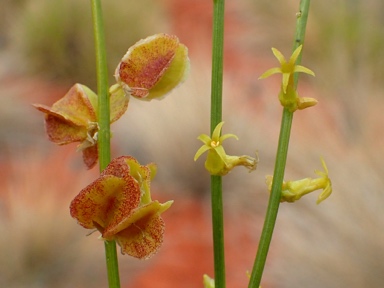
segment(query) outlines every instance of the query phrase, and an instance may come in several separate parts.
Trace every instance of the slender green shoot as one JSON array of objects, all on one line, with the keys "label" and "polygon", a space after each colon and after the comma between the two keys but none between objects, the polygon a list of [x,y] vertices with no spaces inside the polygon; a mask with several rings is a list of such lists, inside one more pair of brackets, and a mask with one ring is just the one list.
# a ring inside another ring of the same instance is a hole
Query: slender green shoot
[{"label": "slender green shoot", "polygon": [[[305,35],[310,4],[310,0],[301,0],[300,5],[300,9],[297,15],[296,25],[295,40],[293,48],[293,51],[299,46],[304,44]],[[299,73],[295,73],[294,76],[294,88],[297,89]],[[304,53],[301,53],[298,58],[296,63],[299,64],[301,63],[302,55]]]},{"label": "slender green shoot", "polygon": [[[223,62],[224,27],[224,20],[225,0],[213,0],[214,5],[213,24],[213,37],[212,60],[211,105],[211,118],[210,120],[211,134],[218,123],[220,123],[222,119],[222,106]],[[213,233],[215,285],[216,288],[225,288],[225,268],[224,245],[223,205],[222,194],[222,176],[211,176],[211,195],[212,217]]]},{"label": "slender green shoot", "polygon": [[[94,32],[95,46],[96,55],[98,103],[98,121],[99,125],[98,140],[99,163],[101,172],[109,163],[111,157],[110,152],[110,113],[108,87],[108,71],[107,67],[105,43],[104,30],[102,14],[101,1],[99,0],[91,0]],[[109,288],[120,288],[120,283],[116,245],[115,241],[104,241],[105,245],[105,249],[107,269]]]},{"label": "slender green shoot", "polygon": [[[260,240],[257,254],[255,260],[248,288],[259,288],[266,261],[277,217],[281,196],[281,189],[283,181],[285,169],[288,150],[291,129],[293,117],[293,113],[284,108],[282,117],[280,133],[272,185],[269,201],[264,224]],[[294,50],[300,45],[304,43],[304,39],[310,3],[310,0],[301,0],[300,5],[300,9],[297,16]],[[295,73],[294,78],[294,86],[296,90],[298,80],[298,73]],[[297,64],[299,64],[301,60],[301,55],[297,60]]]},{"label": "slender green shoot", "polygon": [[94,29],[95,48],[96,56],[98,103],[98,123],[99,125],[98,140],[99,158],[100,172],[109,164],[110,160],[110,112],[109,105],[108,82],[108,72],[106,56],[105,42],[103,20],[102,15],[101,0],[91,0]]}]

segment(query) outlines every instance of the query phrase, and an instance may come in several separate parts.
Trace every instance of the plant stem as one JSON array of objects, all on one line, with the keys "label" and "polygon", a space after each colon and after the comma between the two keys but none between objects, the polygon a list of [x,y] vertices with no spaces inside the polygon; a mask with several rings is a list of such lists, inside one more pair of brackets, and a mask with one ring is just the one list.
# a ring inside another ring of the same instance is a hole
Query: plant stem
[{"label": "plant stem", "polygon": [[109,164],[110,160],[110,116],[108,86],[108,70],[107,66],[105,44],[102,11],[100,0],[91,0],[94,26],[94,34],[96,58],[98,100],[98,122],[99,126],[98,137],[99,162],[100,170],[101,171]]},{"label": "plant stem", "polygon": [[[211,135],[216,125],[221,122],[222,116],[223,62],[224,28],[224,20],[225,0],[213,0],[214,5],[213,22],[213,37],[212,60],[211,100]],[[211,195],[212,217],[213,232],[215,284],[215,288],[225,288],[225,268],[224,245],[223,205],[222,192],[222,176],[211,176]]]},{"label": "plant stem", "polygon": [[[310,4],[310,0],[301,0],[300,4],[300,8],[299,12],[297,16],[296,25],[295,42],[293,47],[293,51],[299,46],[304,44],[305,35],[307,22],[309,11]],[[294,86],[295,90],[297,88],[298,80],[299,73],[295,73],[294,78]],[[302,56],[303,52],[303,49],[296,62],[297,64],[301,63]]]},{"label": "plant stem", "polygon": [[[109,163],[111,157],[110,152],[110,115],[108,85],[108,73],[106,55],[103,20],[102,15],[101,0],[91,0],[92,13],[93,19],[95,45],[97,74],[98,106],[98,122],[99,126],[98,139],[99,167],[101,172]],[[109,288],[119,288],[120,284],[118,264],[116,245],[115,241],[104,241]]]},{"label": "plant stem", "polygon": [[284,108],[281,125],[278,148],[277,149],[277,155],[275,163],[275,167],[271,192],[263,228],[259,243],[258,249],[248,288],[255,287],[259,287],[264,269],[267,256],[269,249],[278,212],[281,196],[281,190],[285,169],[288,148],[291,128],[292,123],[293,113]]},{"label": "plant stem", "polygon": [[[257,253],[254,264],[248,288],[259,288],[266,261],[277,217],[281,196],[281,189],[283,181],[285,169],[288,150],[291,129],[293,117],[293,113],[284,108],[282,118],[274,172],[272,186],[267,211]],[[300,11],[297,17],[294,49],[302,44],[303,45],[310,2],[310,0],[301,0],[300,5]],[[294,80],[295,89],[297,88],[298,78],[298,73],[295,73]],[[301,54],[296,63],[299,64],[301,60]]]},{"label": "plant stem", "polygon": [[116,245],[115,241],[104,241],[106,260],[108,279],[109,288],[120,288],[120,282],[119,271],[117,254]]},{"label": "plant stem", "polygon": [[214,256],[214,269],[215,287],[220,288],[225,288],[225,267],[224,244],[224,236],[223,213],[222,186],[222,177],[211,175],[211,195],[212,217],[213,236]]},{"label": "plant stem", "polygon": [[211,134],[217,125],[217,124],[221,122],[222,116],[222,106],[223,74],[223,56],[224,34],[224,20],[225,0],[213,0],[214,4],[213,25],[213,33],[212,62],[212,69],[211,92]]}]

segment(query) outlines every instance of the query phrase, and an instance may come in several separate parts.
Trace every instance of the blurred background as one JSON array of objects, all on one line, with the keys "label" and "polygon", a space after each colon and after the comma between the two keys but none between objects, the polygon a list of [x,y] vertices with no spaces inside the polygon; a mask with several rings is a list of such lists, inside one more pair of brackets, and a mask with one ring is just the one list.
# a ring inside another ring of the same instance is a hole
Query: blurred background
[{"label": "blurred background", "polygon": [[[316,72],[316,78],[300,75],[299,95],[318,98],[319,105],[295,114],[286,171],[286,180],[317,176],[312,171],[321,169],[320,156],[325,158],[333,184],[333,195],[323,203],[316,205],[316,192],[293,204],[282,203],[263,281],[263,288],[323,287],[382,287],[384,280],[384,217],[382,212],[384,176],[383,130],[384,20],[384,2],[379,0],[325,0],[312,2],[302,64]],[[95,89],[96,81],[90,7],[89,1],[0,0],[0,236],[0,287],[107,287],[103,243],[78,225],[69,215],[69,203],[80,190],[97,177],[97,168],[86,172],[75,144],[59,147],[48,141],[44,131],[43,115],[31,107],[33,103],[52,104],[66,93],[73,83],[79,82]],[[212,0],[149,0],[133,1],[113,0],[103,2],[108,57],[111,79],[116,66],[129,47],[140,39],[159,32],[176,34],[188,47],[191,61],[191,73],[187,81],[162,101],[142,102],[132,99],[127,112],[113,127],[113,156],[134,155],[141,163],[156,162],[160,170],[153,184],[153,198],[162,200],[175,199],[175,204],[164,215],[166,226],[164,243],[157,255],[146,262],[120,255],[121,287],[192,287],[202,287],[202,273],[213,275],[209,181],[202,158],[195,163],[192,157],[201,144],[195,137],[209,131],[211,31]],[[273,171],[282,108],[277,101],[280,76],[257,81],[262,72],[278,64],[269,48],[276,47],[288,57],[291,51],[299,1],[236,0],[226,2],[224,97],[224,133],[237,133],[240,141],[228,140],[226,148],[228,154],[236,155],[260,153],[258,170],[250,174],[240,166],[224,178],[225,232],[228,288],[247,287],[246,271],[252,268],[268,199],[264,178]]]}]

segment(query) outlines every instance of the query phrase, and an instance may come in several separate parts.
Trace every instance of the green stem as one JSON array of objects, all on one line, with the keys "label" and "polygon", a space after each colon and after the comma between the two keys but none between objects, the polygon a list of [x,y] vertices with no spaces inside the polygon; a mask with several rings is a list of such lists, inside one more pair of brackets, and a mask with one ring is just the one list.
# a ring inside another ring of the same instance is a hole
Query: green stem
[{"label": "green stem", "polygon": [[108,86],[108,71],[106,57],[105,41],[103,24],[102,11],[100,0],[91,0],[94,26],[94,34],[96,58],[98,100],[98,125],[99,123],[98,142],[99,158],[100,172],[110,163],[110,116]]},{"label": "green stem", "polygon": [[[91,0],[92,13],[93,19],[96,59],[98,99],[98,123],[99,125],[98,140],[99,166],[101,171],[109,164],[111,156],[110,149],[110,111],[109,104],[108,81],[108,73],[106,55],[103,20],[102,15],[101,0]],[[118,264],[116,245],[115,241],[104,241],[109,288],[119,288],[120,284]]]},{"label": "green stem", "polygon": [[215,176],[211,175],[211,193],[212,215],[213,238],[214,254],[214,268],[215,288],[225,288],[225,267],[224,244],[224,236],[223,213],[222,186],[222,176]]},{"label": "green stem", "polygon": [[117,254],[116,245],[115,241],[104,241],[105,252],[106,258],[106,264],[107,268],[108,280],[109,288],[120,288],[120,282],[119,271]]},{"label": "green stem", "polygon": [[[310,0],[301,0],[300,5],[300,9],[297,15],[296,26],[295,40],[294,44],[293,51],[299,46],[304,44],[305,34],[310,4]],[[294,78],[294,86],[296,90],[298,82],[298,77],[299,73],[295,73]],[[302,56],[303,54],[303,49],[296,62],[297,64],[301,63]]]},{"label": "green stem", "polygon": [[223,57],[224,35],[224,20],[225,0],[214,0],[213,28],[213,36],[212,59],[212,69],[211,92],[211,134],[217,125],[217,124],[221,122],[222,116],[222,106],[223,74]]},{"label": "green stem", "polygon": [[[259,288],[266,261],[276,221],[280,203],[281,195],[281,189],[283,181],[285,169],[288,150],[291,129],[293,117],[293,113],[284,108],[282,118],[280,132],[272,186],[267,211],[257,253],[254,264],[248,288]],[[309,8],[310,4],[310,0],[301,0],[300,5],[300,11],[297,16],[295,40],[294,49],[303,44],[304,39]],[[298,72],[294,76],[294,84],[296,89],[298,81]],[[298,65],[301,60],[301,54],[297,62]]]},{"label": "green stem", "polygon": [[[224,20],[225,0],[213,0],[214,5],[213,22],[213,37],[212,60],[211,100],[211,135],[216,125],[221,122],[222,116],[223,62],[224,28]],[[223,205],[222,194],[222,176],[211,176],[211,196],[212,216],[213,234],[214,254],[215,288],[225,288],[225,268],[224,245]]]},{"label": "green stem", "polygon": [[267,210],[263,228],[256,257],[248,287],[259,287],[261,280],[264,268],[276,221],[281,197],[281,190],[285,169],[287,155],[292,121],[293,117],[293,113],[284,108],[281,124],[280,134],[274,173],[272,186]]}]

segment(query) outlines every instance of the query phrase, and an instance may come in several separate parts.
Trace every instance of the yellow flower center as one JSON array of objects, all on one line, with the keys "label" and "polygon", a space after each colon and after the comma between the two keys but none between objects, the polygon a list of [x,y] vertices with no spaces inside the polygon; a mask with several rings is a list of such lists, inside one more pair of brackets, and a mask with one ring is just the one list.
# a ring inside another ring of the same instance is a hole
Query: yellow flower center
[{"label": "yellow flower center", "polygon": [[211,141],[211,147],[213,147],[214,148],[219,146],[220,144],[220,142],[218,141]]},{"label": "yellow flower center", "polygon": [[293,63],[294,64],[287,62],[289,63],[283,63],[281,66],[282,73],[293,73],[295,66],[294,68],[295,64]]}]

